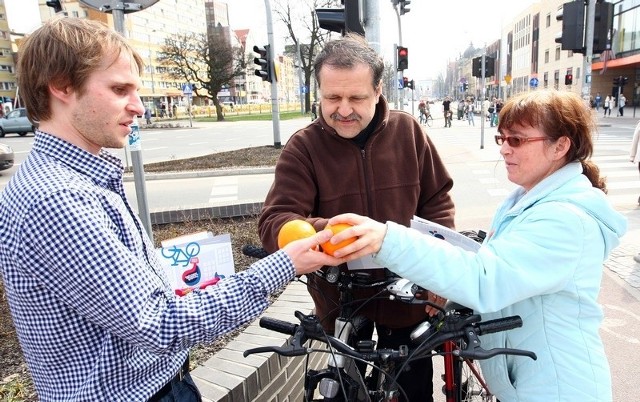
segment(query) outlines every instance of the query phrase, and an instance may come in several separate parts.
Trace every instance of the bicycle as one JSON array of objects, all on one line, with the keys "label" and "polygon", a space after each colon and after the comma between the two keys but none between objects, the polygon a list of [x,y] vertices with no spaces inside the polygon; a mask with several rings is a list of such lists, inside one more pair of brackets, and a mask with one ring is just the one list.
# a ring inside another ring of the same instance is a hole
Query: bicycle
[{"label": "bicycle", "polygon": [[433,118],[430,112],[422,112],[421,110],[419,118],[419,124],[424,125],[422,124],[426,124],[429,127],[431,127],[433,123]]},{"label": "bicycle", "polygon": [[[411,338],[416,345],[411,348],[405,345],[395,349],[375,349],[375,340],[361,340],[356,343],[353,338],[364,321],[352,307],[351,291],[357,287],[384,287],[380,293],[405,303],[433,304],[415,296],[424,290],[405,279],[395,277],[379,281],[369,281],[366,272],[356,271],[342,272],[336,267],[330,267],[326,273],[313,273],[340,287],[341,297],[341,310],[337,319],[333,336],[326,334],[318,317],[295,313],[301,324],[289,323],[263,316],[259,323],[262,327],[294,336],[287,347],[262,347],[245,351],[244,355],[266,352],[275,352],[284,356],[299,356],[317,352],[330,353],[327,368],[320,370],[309,369],[305,375],[304,389],[305,401],[398,401],[403,392],[397,383],[398,374],[412,361],[443,354],[445,366],[443,391],[448,402],[481,401],[490,401],[494,400],[473,360],[490,358],[498,354],[510,354],[528,356],[535,359],[535,353],[513,349],[494,349],[487,351],[481,348],[478,335],[507,330],[521,326],[522,322],[518,316],[484,323],[471,310],[453,303],[449,303],[433,321],[428,320],[421,323],[412,331]],[[242,253],[259,258],[267,256],[263,249],[249,250],[246,245]],[[311,340],[325,344],[328,349],[320,349],[304,344]],[[366,374],[362,368],[365,364],[370,368]],[[433,350],[441,346],[442,351],[434,354]],[[314,399],[318,393],[324,399]],[[255,250],[263,250],[258,255]]]}]

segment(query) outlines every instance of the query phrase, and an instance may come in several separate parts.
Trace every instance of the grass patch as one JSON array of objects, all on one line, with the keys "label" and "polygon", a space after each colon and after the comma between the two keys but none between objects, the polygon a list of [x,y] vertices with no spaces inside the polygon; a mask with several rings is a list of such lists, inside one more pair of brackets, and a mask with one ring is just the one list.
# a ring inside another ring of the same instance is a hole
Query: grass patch
[{"label": "grass patch", "polygon": [[[256,112],[250,113],[243,113],[227,112],[225,116],[225,121],[272,121],[272,112],[264,112],[260,113]],[[307,116],[307,114],[301,113],[298,111],[288,111],[286,112],[280,112],[279,117],[280,120],[289,120]],[[200,117],[194,118],[194,121],[203,122],[216,122],[217,120],[214,114],[212,117]]]}]

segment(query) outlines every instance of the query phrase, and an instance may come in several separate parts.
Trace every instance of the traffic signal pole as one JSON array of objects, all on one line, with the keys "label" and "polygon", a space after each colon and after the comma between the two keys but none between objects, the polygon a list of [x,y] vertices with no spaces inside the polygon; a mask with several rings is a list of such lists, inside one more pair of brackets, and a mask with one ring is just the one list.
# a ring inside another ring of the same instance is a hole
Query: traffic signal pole
[{"label": "traffic signal pole", "polygon": [[486,90],[485,83],[486,75],[485,77],[486,69],[486,61],[485,57],[486,51],[486,43],[482,54],[481,67],[481,83],[482,87],[481,94],[481,111],[480,115],[481,121],[481,136],[480,149],[484,149],[484,137],[485,115],[485,104]]},{"label": "traffic signal pole", "polygon": [[[138,209],[138,215],[150,239],[153,243],[153,234],[148,203],[145,179],[144,167],[142,159],[140,139],[138,137],[136,146],[130,149],[134,179],[134,185],[136,194]],[[124,8],[117,6],[123,4],[113,0],[113,4],[111,11],[113,17],[115,30],[124,36],[125,35],[124,22]]]},{"label": "traffic signal pole", "polygon": [[583,58],[583,65],[584,79],[582,87],[582,97],[586,102],[590,102],[592,66],[593,50],[593,42],[594,36],[595,16],[596,0],[587,0],[587,10],[585,32],[585,54]]},{"label": "traffic signal pole", "polygon": [[[398,84],[403,78],[403,71],[397,71],[397,75],[398,75],[396,83],[396,102],[400,104],[395,106],[399,110],[404,110],[404,90],[400,93]],[[400,14],[397,7],[394,6],[394,10],[396,14],[397,18],[398,30],[398,44],[394,51],[397,59],[397,49],[402,46],[402,36],[401,21]],[[398,60],[396,60],[396,67],[398,64]]]},{"label": "traffic signal pole", "polygon": [[273,31],[272,14],[269,0],[264,0],[265,4],[267,21],[267,28],[269,47],[268,51],[269,53],[269,59],[272,63],[273,72],[271,82],[272,121],[274,139],[274,147],[277,149],[281,148],[280,130],[279,111],[279,107],[277,85],[277,79],[275,65]]}]

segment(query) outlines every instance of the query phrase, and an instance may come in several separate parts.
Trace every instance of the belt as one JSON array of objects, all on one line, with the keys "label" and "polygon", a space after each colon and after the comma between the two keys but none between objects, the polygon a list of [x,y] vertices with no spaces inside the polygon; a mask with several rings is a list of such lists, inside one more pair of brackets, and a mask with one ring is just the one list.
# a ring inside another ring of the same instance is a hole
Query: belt
[{"label": "belt", "polygon": [[184,378],[189,372],[189,367],[190,363],[188,355],[184,362],[174,377],[170,380],[158,391],[150,398],[148,402],[159,401],[171,392],[172,388],[172,384],[176,382],[181,382]]}]

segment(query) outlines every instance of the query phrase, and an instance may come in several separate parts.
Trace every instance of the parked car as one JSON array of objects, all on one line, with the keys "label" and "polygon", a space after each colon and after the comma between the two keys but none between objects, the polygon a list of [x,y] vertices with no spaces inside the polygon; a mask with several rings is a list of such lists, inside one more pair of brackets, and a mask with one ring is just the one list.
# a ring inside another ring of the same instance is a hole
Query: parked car
[{"label": "parked car", "polygon": [[0,170],[4,170],[8,169],[12,167],[14,163],[14,153],[11,147],[7,145],[0,143]]},{"label": "parked car", "polygon": [[5,136],[8,133],[16,133],[24,137],[28,132],[34,132],[38,125],[32,123],[28,118],[25,108],[18,108],[8,113],[4,118],[0,118],[0,138]]}]

